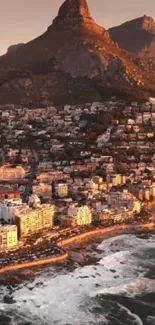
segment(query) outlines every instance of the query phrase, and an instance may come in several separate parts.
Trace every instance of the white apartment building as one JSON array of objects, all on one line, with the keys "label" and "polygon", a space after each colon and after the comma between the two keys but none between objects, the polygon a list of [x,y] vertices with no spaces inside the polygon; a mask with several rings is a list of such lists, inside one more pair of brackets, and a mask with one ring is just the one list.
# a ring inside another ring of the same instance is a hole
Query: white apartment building
[{"label": "white apartment building", "polygon": [[77,226],[87,225],[92,223],[92,214],[90,209],[87,205],[81,206],[76,205],[78,204],[72,204],[74,205],[70,205],[68,209],[68,217],[71,218],[75,219],[76,222],[75,222]]},{"label": "white apartment building", "polygon": [[2,202],[0,202],[0,219],[4,220],[7,224],[8,223],[12,224],[14,221],[14,210],[22,206],[22,199],[7,199]]}]

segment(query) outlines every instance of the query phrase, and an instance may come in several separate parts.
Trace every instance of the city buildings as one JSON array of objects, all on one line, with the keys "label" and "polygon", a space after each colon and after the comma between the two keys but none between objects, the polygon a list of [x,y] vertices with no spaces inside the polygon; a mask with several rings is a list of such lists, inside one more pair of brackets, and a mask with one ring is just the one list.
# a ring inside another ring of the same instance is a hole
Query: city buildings
[{"label": "city buildings", "polygon": [[15,225],[9,225],[5,226],[0,226],[0,251],[8,250],[9,249],[16,247],[18,243],[17,228],[17,226]]},{"label": "city buildings", "polygon": [[68,185],[65,183],[58,183],[56,186],[56,191],[57,195],[61,198],[69,196],[68,195]]},{"label": "city buildings", "polygon": [[[1,189],[0,194],[0,218],[2,223],[15,223],[14,210],[16,210],[16,220],[21,238],[52,226],[54,222],[60,220],[61,224],[66,227],[89,225],[94,219],[103,223],[111,220],[124,223],[128,217],[132,218],[143,209],[143,205],[151,203],[155,198],[155,105],[134,103],[130,105],[123,101],[112,100],[101,103],[90,103],[78,105],[69,105],[57,108],[51,107],[30,109],[17,105],[0,105],[0,116],[2,120],[0,136],[3,141],[3,147],[0,151],[0,159],[1,163],[0,172]],[[45,206],[39,204],[43,201],[55,204],[57,213],[54,221],[52,211]],[[107,125],[105,122],[107,113],[111,117]],[[45,211],[48,211],[46,216]]]},{"label": "city buildings", "polygon": [[134,195],[130,193],[126,190],[122,191],[124,192],[110,192],[108,196],[108,205],[113,208],[123,208],[123,207],[127,209],[132,209],[134,213],[135,212],[139,213],[141,210],[141,202],[136,199],[136,197],[132,196]]},{"label": "city buildings", "polygon": [[28,206],[23,207],[19,208],[14,211],[15,221],[15,223],[18,227],[19,233],[19,237],[21,238],[39,231],[48,228],[52,227],[54,223],[54,215],[55,211],[54,206],[52,206],[48,204],[43,204],[36,208],[31,208]]},{"label": "city buildings", "polygon": [[68,211],[68,217],[73,219],[75,224],[76,225],[80,226],[84,225],[88,225],[92,223],[92,214],[90,208],[86,205],[80,206],[77,204],[73,204],[69,206]]},{"label": "city buildings", "polygon": [[1,167],[0,168],[0,180],[11,181],[22,179],[24,179],[26,173],[25,172],[24,168],[21,166],[11,167],[7,165],[5,167],[5,165]]},{"label": "city buildings", "polygon": [[49,184],[44,183],[40,183],[36,185],[33,185],[32,190],[34,195],[35,193],[38,196],[40,196],[44,198],[48,198],[50,199],[52,195],[52,186]]},{"label": "city buildings", "polygon": [[14,221],[14,210],[23,206],[22,199],[20,198],[18,199],[5,199],[1,201],[0,202],[0,218],[1,222],[8,223],[8,224],[12,224]]},{"label": "city buildings", "polygon": [[106,178],[107,183],[112,183],[112,186],[115,186],[113,187],[118,186],[125,185],[126,183],[126,177],[125,175],[117,174],[108,174]]}]

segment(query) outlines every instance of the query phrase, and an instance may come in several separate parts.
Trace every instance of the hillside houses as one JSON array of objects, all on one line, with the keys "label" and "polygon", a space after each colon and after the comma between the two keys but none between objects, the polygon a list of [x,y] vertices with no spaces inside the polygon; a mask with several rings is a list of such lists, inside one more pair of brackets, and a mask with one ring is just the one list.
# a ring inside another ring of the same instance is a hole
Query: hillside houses
[{"label": "hillside houses", "polygon": [[[96,214],[96,202],[101,211],[105,205],[108,205],[108,197],[114,192],[121,193],[125,190],[129,191],[132,203],[129,207],[130,213],[134,201],[147,202],[154,199],[155,159],[155,139],[154,135],[155,119],[155,112],[154,105],[149,103],[143,104],[134,103],[129,105],[122,101],[113,100],[102,103],[97,102],[78,105],[66,105],[62,107],[50,107],[29,109],[18,105],[0,105],[0,121],[1,125],[0,136],[1,145],[0,158],[0,181],[3,185],[16,186],[15,190],[20,189],[21,196],[27,201],[30,194],[37,194],[43,200],[51,202],[56,200],[58,213],[60,201],[65,211],[69,204],[68,200],[75,204],[81,201],[86,205],[90,204],[93,214]],[[122,200],[120,204],[110,208],[121,210]],[[151,182],[144,185],[145,180]]]}]

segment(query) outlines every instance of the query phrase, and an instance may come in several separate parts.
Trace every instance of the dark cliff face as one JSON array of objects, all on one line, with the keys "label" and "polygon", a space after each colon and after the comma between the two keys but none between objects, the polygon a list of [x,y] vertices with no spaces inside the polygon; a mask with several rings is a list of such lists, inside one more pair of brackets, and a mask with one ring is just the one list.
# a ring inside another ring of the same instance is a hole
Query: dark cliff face
[{"label": "dark cliff face", "polygon": [[149,58],[154,58],[155,56],[155,22],[151,17],[147,17],[145,14],[144,16],[127,22],[119,26],[114,27],[109,29],[109,33],[113,41],[118,43],[119,46],[125,50],[139,56]]},{"label": "dark cliff face", "polygon": [[[98,100],[102,95],[106,95],[106,90],[117,88],[119,93],[124,92],[126,88],[138,87],[147,88],[147,83],[153,82],[149,75],[145,79],[145,74],[141,65],[137,66],[132,57],[120,49],[111,39],[108,32],[102,27],[98,26],[90,14],[86,0],[66,0],[60,8],[57,16],[44,34],[24,45],[16,49],[16,51],[10,52],[0,58],[0,101],[5,102],[21,102],[28,105],[34,103],[39,105],[53,103],[60,101],[65,103],[78,101],[89,101],[88,95],[91,90],[91,98]],[[81,87],[83,82],[83,90]]]}]

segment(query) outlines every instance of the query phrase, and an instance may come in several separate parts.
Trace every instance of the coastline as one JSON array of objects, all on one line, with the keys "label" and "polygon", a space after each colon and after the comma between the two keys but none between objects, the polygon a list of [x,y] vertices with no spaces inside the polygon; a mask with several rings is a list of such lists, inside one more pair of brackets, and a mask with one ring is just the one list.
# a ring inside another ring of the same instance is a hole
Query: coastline
[{"label": "coastline", "polygon": [[49,257],[35,261],[32,261],[24,263],[14,265],[10,265],[2,267],[0,270],[0,274],[7,273],[5,272],[10,272],[22,269],[30,268],[32,267],[50,264],[54,264],[59,262],[63,262],[65,260],[69,257],[67,250],[67,246],[71,244],[74,244],[74,242],[80,242],[86,240],[84,239],[92,238],[98,235],[99,236],[106,236],[106,239],[110,234],[111,236],[120,235],[126,233],[131,234],[141,232],[151,232],[155,230],[155,223],[141,223],[143,224],[113,226],[105,228],[99,228],[95,230],[89,231],[63,240],[59,240],[57,243],[57,247],[63,248],[64,252],[64,253],[58,256],[55,256]]},{"label": "coastline", "polygon": [[144,223],[136,225],[127,225],[113,226],[105,228],[101,228],[84,233],[67,239],[60,241],[56,245],[62,248],[63,248],[68,245],[77,241],[79,241],[87,239],[88,237],[92,237],[98,235],[106,235],[116,233],[121,234],[122,230],[123,232],[127,231],[127,233],[136,233],[139,231],[151,231],[155,230],[155,224],[151,222],[152,223],[148,223],[144,224]]}]

